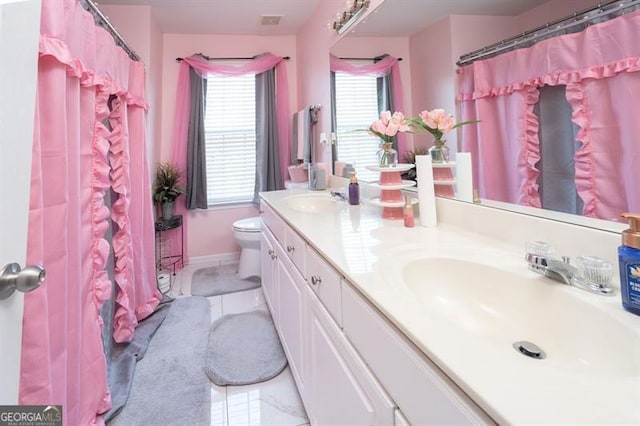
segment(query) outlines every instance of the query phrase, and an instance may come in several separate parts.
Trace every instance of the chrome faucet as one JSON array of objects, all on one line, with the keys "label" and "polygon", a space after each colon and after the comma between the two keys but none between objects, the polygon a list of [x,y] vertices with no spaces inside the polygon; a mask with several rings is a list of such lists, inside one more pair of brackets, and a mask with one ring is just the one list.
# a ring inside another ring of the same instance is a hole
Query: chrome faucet
[{"label": "chrome faucet", "polygon": [[567,285],[573,286],[596,294],[605,295],[613,295],[614,289],[608,284],[612,274],[612,264],[603,259],[590,256],[582,256],[578,257],[579,269],[570,263],[569,257],[564,256],[559,260],[553,257],[553,248],[544,242],[532,241],[527,243],[525,258],[528,264],[528,269],[549,278]]},{"label": "chrome faucet", "polygon": [[335,198],[337,198],[343,201],[348,201],[348,199],[346,195],[342,193],[335,191],[330,191],[330,195]]}]

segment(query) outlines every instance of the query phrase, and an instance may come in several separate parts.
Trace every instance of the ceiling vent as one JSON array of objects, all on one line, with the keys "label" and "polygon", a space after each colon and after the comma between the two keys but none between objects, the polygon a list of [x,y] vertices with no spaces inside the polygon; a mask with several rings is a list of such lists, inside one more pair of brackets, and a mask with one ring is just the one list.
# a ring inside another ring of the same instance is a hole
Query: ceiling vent
[{"label": "ceiling vent", "polygon": [[282,17],[283,16],[275,15],[263,15],[261,18],[261,25],[278,25]]}]

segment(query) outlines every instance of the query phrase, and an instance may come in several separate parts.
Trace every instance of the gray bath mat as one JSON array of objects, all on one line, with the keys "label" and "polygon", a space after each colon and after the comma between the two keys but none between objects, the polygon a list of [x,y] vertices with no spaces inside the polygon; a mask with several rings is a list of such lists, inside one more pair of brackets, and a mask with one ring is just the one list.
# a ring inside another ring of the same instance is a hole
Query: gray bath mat
[{"label": "gray bath mat", "polygon": [[215,321],[210,328],[207,352],[206,374],[213,383],[221,386],[230,385],[244,385],[262,382],[277,376],[287,366],[287,361],[269,312],[259,310],[246,313],[226,315]]},{"label": "gray bath mat", "polygon": [[207,360],[205,337],[210,326],[210,305],[207,299],[202,297],[183,297],[173,301],[166,317],[151,340],[145,355],[137,364],[129,398],[122,411],[109,422],[109,426],[154,425],[202,425],[211,423],[211,385],[202,372],[202,366]]},{"label": "gray bath mat", "polygon": [[260,278],[256,277],[251,277],[247,279],[240,279],[237,274],[237,264],[222,265],[198,269],[194,273],[192,277],[191,292],[192,296],[203,296],[207,297],[259,288],[261,284]]}]

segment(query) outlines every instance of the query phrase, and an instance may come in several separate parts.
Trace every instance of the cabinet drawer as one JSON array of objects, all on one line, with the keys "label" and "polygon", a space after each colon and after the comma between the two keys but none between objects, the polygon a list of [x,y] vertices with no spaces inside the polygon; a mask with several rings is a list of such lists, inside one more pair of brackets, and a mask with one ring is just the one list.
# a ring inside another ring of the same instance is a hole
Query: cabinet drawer
[{"label": "cabinet drawer", "polygon": [[270,229],[273,234],[275,238],[280,244],[284,244],[285,238],[284,234],[286,225],[282,218],[265,202],[261,200],[260,208],[263,225],[265,225]]},{"label": "cabinet drawer", "polygon": [[307,246],[307,273],[306,278],[309,285],[336,322],[341,328],[342,324],[341,277],[312,247]]},{"label": "cabinet drawer", "polygon": [[411,424],[494,424],[490,418],[431,361],[398,331],[354,289],[346,281],[343,285],[343,331],[375,374]]},{"label": "cabinet drawer", "polygon": [[295,266],[302,275],[303,277],[306,276],[305,271],[305,250],[306,242],[293,230],[287,225],[284,226],[284,243],[283,245],[288,257],[290,258]]}]

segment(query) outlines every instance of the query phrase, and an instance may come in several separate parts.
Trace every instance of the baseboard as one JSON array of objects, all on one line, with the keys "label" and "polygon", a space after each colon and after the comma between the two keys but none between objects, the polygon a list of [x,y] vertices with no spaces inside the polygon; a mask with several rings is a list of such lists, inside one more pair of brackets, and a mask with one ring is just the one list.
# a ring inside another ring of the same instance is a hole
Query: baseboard
[{"label": "baseboard", "polygon": [[225,253],[213,255],[203,256],[191,256],[189,259],[189,264],[192,265],[202,264],[209,263],[216,263],[222,264],[235,263],[239,261],[240,257],[240,252],[233,252],[229,253]]}]

